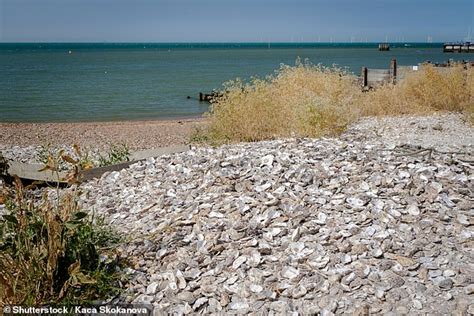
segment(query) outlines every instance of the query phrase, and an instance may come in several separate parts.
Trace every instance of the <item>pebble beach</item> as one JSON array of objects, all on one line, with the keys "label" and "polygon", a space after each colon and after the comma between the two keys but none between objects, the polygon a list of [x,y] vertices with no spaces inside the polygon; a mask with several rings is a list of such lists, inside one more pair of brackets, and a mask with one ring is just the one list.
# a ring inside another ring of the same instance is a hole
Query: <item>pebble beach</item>
[{"label": "pebble beach", "polygon": [[[101,178],[82,184],[81,202],[84,208],[104,217],[108,223],[127,238],[118,251],[132,263],[126,270],[130,280],[123,294],[114,301],[152,304],[157,314],[217,314],[296,315],[318,314],[387,315],[459,315],[474,314],[474,135],[472,126],[455,113],[429,116],[362,119],[337,138],[305,139],[282,139],[260,142],[228,145],[215,148],[194,146],[187,152],[147,159],[122,170],[106,173]],[[135,148],[158,144],[158,123],[150,122],[145,125],[124,125],[131,135],[136,135]],[[2,136],[1,146],[19,145],[18,158],[34,143],[34,138],[19,139],[11,128],[12,139]],[[111,122],[88,132],[126,137],[115,132]],[[174,123],[166,128],[190,128],[191,124]],[[187,134],[183,133],[175,139],[184,143]]]},{"label": "pebble beach", "polygon": [[100,152],[106,151],[111,144],[126,144],[132,151],[164,147],[189,143],[191,135],[196,129],[203,128],[207,124],[205,118],[197,117],[172,120],[97,122],[57,123],[0,123],[0,151],[9,159],[22,162],[34,162],[40,148],[46,146],[56,149],[71,147],[75,144],[80,146],[83,151]]}]

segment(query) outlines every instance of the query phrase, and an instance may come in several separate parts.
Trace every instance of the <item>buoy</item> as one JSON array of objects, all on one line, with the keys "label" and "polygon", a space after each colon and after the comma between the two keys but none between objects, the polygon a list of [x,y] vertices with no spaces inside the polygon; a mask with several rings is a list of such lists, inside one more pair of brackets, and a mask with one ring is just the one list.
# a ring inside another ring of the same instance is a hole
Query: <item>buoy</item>
[{"label": "buoy", "polygon": [[67,52],[70,54],[72,54],[72,51],[70,50]]}]

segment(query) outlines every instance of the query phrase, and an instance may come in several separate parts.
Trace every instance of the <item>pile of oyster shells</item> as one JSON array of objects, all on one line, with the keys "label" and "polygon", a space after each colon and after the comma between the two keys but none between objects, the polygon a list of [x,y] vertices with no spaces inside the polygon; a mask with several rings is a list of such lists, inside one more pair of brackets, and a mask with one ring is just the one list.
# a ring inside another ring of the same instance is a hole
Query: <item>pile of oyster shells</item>
[{"label": "pile of oyster shells", "polygon": [[157,312],[185,314],[231,313],[236,314],[316,314],[327,315],[347,313],[358,315],[381,313],[388,315],[415,314],[474,314],[474,161],[472,144],[464,144],[464,148],[424,148],[414,144],[389,144],[380,136],[367,137],[366,133],[351,129],[343,137],[336,139],[291,139],[232,145],[215,148],[196,148],[184,153],[148,159],[121,171],[105,174],[96,181],[84,184],[83,206],[105,216],[112,227],[124,233],[127,239],[119,251],[130,260],[130,282],[120,301],[153,304]]}]

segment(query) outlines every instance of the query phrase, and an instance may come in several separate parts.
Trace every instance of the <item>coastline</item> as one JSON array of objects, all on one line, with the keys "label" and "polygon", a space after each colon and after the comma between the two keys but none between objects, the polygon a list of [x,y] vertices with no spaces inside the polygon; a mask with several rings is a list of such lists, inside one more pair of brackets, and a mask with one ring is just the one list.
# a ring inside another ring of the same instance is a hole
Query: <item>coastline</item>
[{"label": "coastline", "polygon": [[85,122],[31,123],[27,122],[11,123],[0,123],[0,148],[16,146],[22,147],[48,145],[55,147],[78,145],[85,148],[91,148],[101,149],[106,148],[111,144],[127,144],[131,150],[149,149],[189,143],[189,138],[196,129],[204,126],[208,123],[205,117],[185,117],[180,118],[153,120],[140,120]]}]

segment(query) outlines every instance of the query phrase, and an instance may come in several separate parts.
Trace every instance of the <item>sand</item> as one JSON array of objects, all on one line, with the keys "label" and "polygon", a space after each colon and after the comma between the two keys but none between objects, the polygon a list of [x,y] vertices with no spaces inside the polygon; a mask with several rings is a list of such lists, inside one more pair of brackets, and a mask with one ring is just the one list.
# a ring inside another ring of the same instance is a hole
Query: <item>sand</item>
[{"label": "sand", "polygon": [[118,144],[125,143],[133,150],[149,149],[189,143],[192,133],[198,128],[204,127],[208,122],[203,118],[194,118],[190,119],[137,121],[95,122],[55,123],[0,123],[0,147],[16,146],[23,147],[44,145],[49,144],[53,147],[76,144],[82,147],[101,148],[106,148],[111,144]]}]

